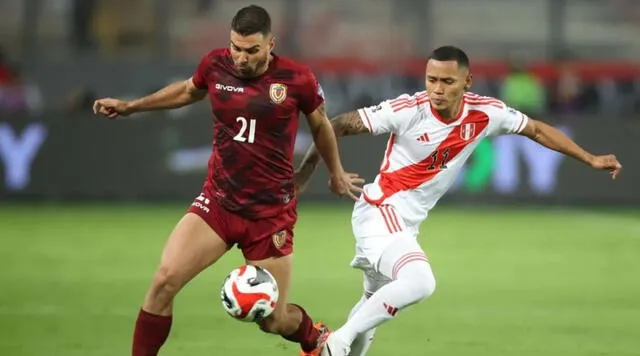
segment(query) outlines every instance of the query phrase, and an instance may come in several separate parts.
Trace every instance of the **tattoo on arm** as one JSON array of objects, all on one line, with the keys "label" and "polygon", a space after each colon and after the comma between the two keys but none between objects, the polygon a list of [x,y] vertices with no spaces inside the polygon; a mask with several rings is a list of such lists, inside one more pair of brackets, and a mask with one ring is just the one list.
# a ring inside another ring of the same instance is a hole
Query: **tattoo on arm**
[{"label": "tattoo on arm", "polygon": [[364,121],[360,118],[360,114],[356,111],[349,111],[351,112],[344,113],[337,116],[331,120],[332,125],[337,136],[341,136],[356,135],[370,132],[363,122]]},{"label": "tattoo on arm", "polygon": [[[369,133],[368,127],[366,127],[357,111],[352,111],[335,116],[331,121],[332,126],[337,137]],[[300,181],[306,182],[312,174],[321,161],[321,157],[314,144],[312,144],[302,161],[296,172]],[[325,109],[323,104],[319,109],[323,114]]]}]

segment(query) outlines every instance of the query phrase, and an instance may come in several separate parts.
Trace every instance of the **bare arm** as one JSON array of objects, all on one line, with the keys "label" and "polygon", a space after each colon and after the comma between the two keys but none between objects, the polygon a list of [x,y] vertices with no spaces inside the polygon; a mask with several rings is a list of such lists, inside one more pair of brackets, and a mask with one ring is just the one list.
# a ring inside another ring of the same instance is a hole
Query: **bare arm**
[{"label": "bare arm", "polygon": [[312,134],[314,143],[318,148],[319,154],[326,163],[330,173],[334,175],[343,173],[342,165],[340,159],[336,137],[329,121],[326,115],[324,104],[321,104],[316,110],[307,116],[308,123]]},{"label": "bare arm", "polygon": [[184,81],[173,83],[148,96],[132,101],[127,104],[127,108],[130,113],[148,111],[179,108],[191,104],[202,99],[206,96],[207,91],[196,88],[191,77]]},{"label": "bare arm", "polygon": [[[331,119],[330,125],[336,137],[369,133],[369,131],[362,121],[357,111],[346,112]],[[321,160],[321,156],[316,147],[317,146],[312,143],[296,172],[296,183],[301,190],[303,189]]]},{"label": "bare arm", "polygon": [[590,165],[595,156],[586,151],[571,139],[559,130],[554,127],[540,121],[529,119],[527,124],[520,134],[529,138],[548,148],[574,158],[586,164]]},{"label": "bare arm", "polygon": [[193,77],[186,80],[171,84],[151,95],[129,102],[111,98],[105,98],[99,99],[94,102],[93,109],[94,113],[105,116],[111,119],[115,119],[119,116],[127,116],[133,113],[147,111],[178,108],[193,103],[202,99],[206,96],[207,90],[198,89],[193,82]]},{"label": "bare arm", "polygon": [[596,156],[586,151],[570,138],[562,132],[554,127],[537,120],[529,119],[527,124],[520,134],[527,137],[548,148],[573,158],[586,164],[596,169],[608,170],[614,179],[622,167],[614,155]]}]

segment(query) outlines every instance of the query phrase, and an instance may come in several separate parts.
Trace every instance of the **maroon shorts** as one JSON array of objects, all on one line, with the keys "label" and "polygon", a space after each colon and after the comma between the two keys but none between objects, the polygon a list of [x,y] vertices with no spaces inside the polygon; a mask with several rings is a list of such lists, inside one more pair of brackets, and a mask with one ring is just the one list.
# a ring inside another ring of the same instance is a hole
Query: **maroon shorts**
[{"label": "maroon shorts", "polygon": [[276,216],[254,220],[248,219],[229,211],[219,204],[212,198],[203,193],[194,200],[187,212],[198,214],[228,245],[229,250],[236,243],[241,250],[246,260],[258,260],[289,255],[293,252],[293,229],[297,219],[297,214],[295,206]]}]

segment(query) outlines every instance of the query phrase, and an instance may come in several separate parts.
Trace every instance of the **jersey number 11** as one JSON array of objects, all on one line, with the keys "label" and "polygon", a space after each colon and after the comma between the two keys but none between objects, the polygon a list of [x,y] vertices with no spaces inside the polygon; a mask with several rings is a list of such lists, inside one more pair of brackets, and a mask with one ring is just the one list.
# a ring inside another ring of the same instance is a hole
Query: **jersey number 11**
[{"label": "jersey number 11", "polygon": [[431,155],[431,163],[428,167],[427,170],[433,170],[437,167],[442,170],[447,168],[447,164],[449,159],[449,155],[450,149],[446,147],[443,151],[435,150]]}]

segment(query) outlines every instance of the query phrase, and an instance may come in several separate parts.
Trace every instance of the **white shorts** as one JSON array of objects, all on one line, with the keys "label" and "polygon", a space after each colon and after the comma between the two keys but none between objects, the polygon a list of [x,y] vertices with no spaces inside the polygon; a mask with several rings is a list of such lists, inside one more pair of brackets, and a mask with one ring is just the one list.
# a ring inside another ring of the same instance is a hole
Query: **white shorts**
[{"label": "white shorts", "polygon": [[407,224],[392,205],[384,205],[378,206],[372,205],[361,199],[355,205],[352,217],[352,228],[356,241],[355,256],[351,263],[352,267],[364,270],[367,278],[376,279],[383,283],[396,277],[394,267],[398,261],[413,254],[424,253],[417,240],[416,227]]}]

